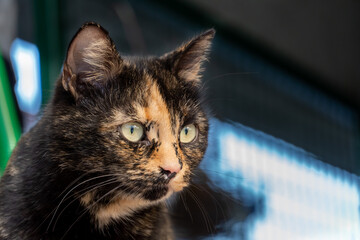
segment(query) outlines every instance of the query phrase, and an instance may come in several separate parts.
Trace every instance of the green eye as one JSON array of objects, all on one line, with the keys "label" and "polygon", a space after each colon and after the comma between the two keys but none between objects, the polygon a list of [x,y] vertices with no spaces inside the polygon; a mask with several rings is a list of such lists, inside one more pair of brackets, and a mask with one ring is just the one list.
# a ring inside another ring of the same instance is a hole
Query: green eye
[{"label": "green eye", "polygon": [[122,135],[128,140],[132,142],[137,142],[142,139],[144,131],[142,125],[138,123],[134,123],[130,122],[132,123],[127,123],[122,125],[121,128]]},{"label": "green eye", "polygon": [[194,124],[191,124],[187,125],[181,130],[180,135],[180,142],[185,143],[189,143],[193,141],[196,137],[197,133],[197,129]]}]

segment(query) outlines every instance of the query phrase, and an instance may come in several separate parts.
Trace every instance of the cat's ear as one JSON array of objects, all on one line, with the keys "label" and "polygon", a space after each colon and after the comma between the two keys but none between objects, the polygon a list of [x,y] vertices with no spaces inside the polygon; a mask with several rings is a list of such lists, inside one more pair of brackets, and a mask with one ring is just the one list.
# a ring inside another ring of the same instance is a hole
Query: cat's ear
[{"label": "cat's ear", "polygon": [[122,61],[116,48],[107,31],[99,25],[95,23],[85,23],[79,30],[74,37],[69,45],[65,62],[64,62],[62,74],[62,84],[65,90],[70,92],[76,99],[80,97],[84,88],[89,87],[100,86],[108,79],[117,74],[120,70]]},{"label": "cat's ear", "polygon": [[211,44],[215,34],[215,29],[209,29],[178,48],[174,51],[163,56],[162,59],[165,59],[166,61],[170,61],[171,67],[176,76],[183,80],[191,82],[197,85],[200,83],[201,75],[203,71],[202,67],[203,63],[207,58]]}]

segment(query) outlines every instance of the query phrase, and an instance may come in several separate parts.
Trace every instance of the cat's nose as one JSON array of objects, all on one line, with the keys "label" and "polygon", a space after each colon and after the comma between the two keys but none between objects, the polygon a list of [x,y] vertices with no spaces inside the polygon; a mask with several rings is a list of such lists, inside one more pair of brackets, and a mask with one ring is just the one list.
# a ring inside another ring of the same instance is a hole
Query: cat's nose
[{"label": "cat's nose", "polygon": [[181,170],[182,166],[182,164],[177,163],[175,164],[167,164],[160,167],[161,171],[161,173],[165,175],[170,179],[174,178],[177,173]]}]

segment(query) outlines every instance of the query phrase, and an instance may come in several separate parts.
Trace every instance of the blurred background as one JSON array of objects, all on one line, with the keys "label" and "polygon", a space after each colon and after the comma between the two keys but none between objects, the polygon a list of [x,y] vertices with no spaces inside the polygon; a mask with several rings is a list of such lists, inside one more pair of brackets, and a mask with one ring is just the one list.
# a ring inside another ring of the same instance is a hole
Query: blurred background
[{"label": "blurred background", "polygon": [[217,33],[203,79],[207,92],[207,101],[212,113],[209,148],[191,187],[182,193],[172,203],[172,215],[178,239],[315,239],[360,239],[359,189],[360,155],[360,2],[352,0],[333,1],[239,0],[172,0],[70,0],[0,0],[0,104],[1,108],[0,125],[0,174],[2,173],[13,148],[22,133],[27,131],[41,115],[41,110],[51,97],[53,86],[59,76],[67,45],[79,27],[86,21],[96,21],[108,30],[122,55],[160,55],[171,50],[186,40],[206,29],[214,27]]}]

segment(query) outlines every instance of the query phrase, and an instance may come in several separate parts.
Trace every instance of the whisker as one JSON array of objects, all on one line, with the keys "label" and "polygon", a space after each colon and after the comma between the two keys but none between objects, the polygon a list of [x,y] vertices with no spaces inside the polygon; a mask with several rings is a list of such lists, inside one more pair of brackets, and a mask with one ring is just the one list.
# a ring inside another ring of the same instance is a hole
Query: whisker
[{"label": "whisker", "polygon": [[93,207],[97,204],[103,199],[109,195],[113,193],[119,189],[121,187],[117,187],[111,190],[107,193],[105,194],[100,198],[88,207],[85,208],[82,213],[74,222],[75,223],[72,223],[68,229],[64,234],[62,238],[60,240],[64,239],[64,238],[66,235],[77,222]]},{"label": "whisker", "polygon": [[88,174],[90,174],[90,172],[87,172],[81,175],[73,181],[59,194],[58,198],[62,195],[72,186],[82,178]]},{"label": "whisker", "polygon": [[211,226],[213,226],[213,224],[207,212],[206,213],[206,209],[202,206],[201,202],[193,191],[189,188],[187,189],[189,194],[193,199],[198,206],[205,222],[206,227],[209,233],[213,234],[213,231]]},{"label": "whisker", "polygon": [[[226,191],[220,188],[215,185],[214,186],[211,180],[210,183],[205,183],[209,186],[215,191],[220,193],[222,197],[225,197],[226,199],[231,201],[237,204],[242,204],[241,200],[237,199],[236,197],[232,197],[229,192]],[[226,175],[226,173],[224,173],[228,179],[230,178],[234,178],[234,180],[239,181],[244,180],[247,178],[232,176]],[[194,172],[194,176],[201,178],[195,173]],[[201,168],[204,170],[205,170],[205,175],[208,170]],[[214,173],[218,173],[221,175],[223,175],[218,172],[214,171]],[[194,184],[196,183],[192,183],[192,186],[196,185]],[[209,193],[210,195],[212,194],[210,193]],[[214,199],[216,198],[214,197],[213,197]],[[210,169],[209,171],[211,171]],[[198,187],[200,187],[199,185]]]},{"label": "whisker", "polygon": [[[58,198],[62,195],[73,185],[77,182],[83,177],[86,175],[91,173],[91,171],[89,172],[87,172],[83,174],[74,180],[69,184],[68,185],[59,195],[56,199]],[[54,212],[56,209],[56,208],[52,210],[44,219],[35,229],[33,232],[36,232],[46,221]],[[47,231],[49,230],[49,226],[48,225]]]},{"label": "whisker", "polygon": [[94,180],[97,179],[112,176],[114,176],[114,174],[107,174],[105,175],[97,176],[83,181],[75,186],[69,190],[61,200],[60,202],[55,209],[55,210],[51,219],[48,226],[46,231],[49,231],[50,225],[51,225],[58,210],[63,202],[70,193],[80,186],[84,184]]},{"label": "whisker", "polygon": [[[83,194],[85,192],[84,196],[87,192],[90,192],[92,188],[98,184],[102,184],[108,182],[115,181],[113,180],[118,181],[118,179],[114,177],[115,178],[108,179],[102,182],[98,183],[95,184],[87,187],[83,189],[78,192],[75,192],[71,195],[67,197],[64,201],[75,196],[77,194]],[[87,190],[91,189],[90,190],[90,191]]]},{"label": "whisker", "polygon": [[183,196],[183,192],[180,192],[180,197],[184,205],[185,209],[188,213],[190,217],[192,222],[194,222],[190,209],[189,209],[187,204],[186,201],[186,200]]},{"label": "whisker", "polygon": [[[118,182],[118,179],[114,178],[116,179],[110,179],[105,181],[101,183],[96,184],[90,187],[87,188],[91,190],[88,190],[83,193],[78,197],[73,199],[71,202],[66,205],[58,215],[54,223],[53,229],[52,230],[54,231],[56,227],[56,225],[59,219],[62,214],[66,209],[68,207],[74,202],[84,196],[88,193],[92,191],[102,187],[108,185]],[[75,195],[74,193],[73,195]]]},{"label": "whisker", "polygon": [[192,186],[200,191],[204,192],[209,196],[212,198],[215,203],[216,217],[218,214],[218,207],[220,208],[222,216],[225,218],[226,218],[226,216],[225,212],[217,198],[213,196],[214,195],[210,193],[212,192],[210,192],[204,187],[200,185],[198,185],[192,184]]}]

